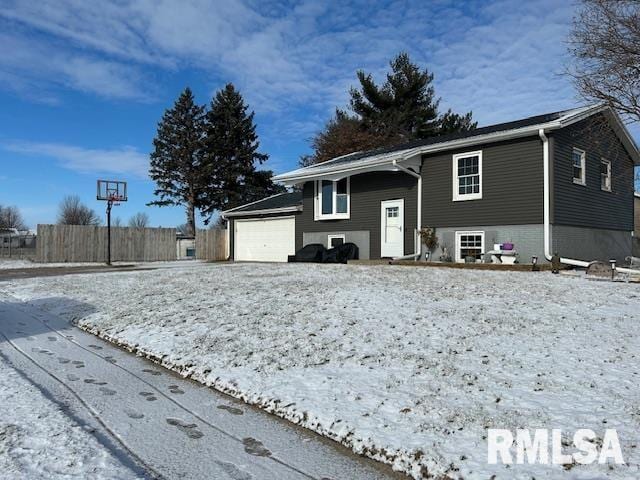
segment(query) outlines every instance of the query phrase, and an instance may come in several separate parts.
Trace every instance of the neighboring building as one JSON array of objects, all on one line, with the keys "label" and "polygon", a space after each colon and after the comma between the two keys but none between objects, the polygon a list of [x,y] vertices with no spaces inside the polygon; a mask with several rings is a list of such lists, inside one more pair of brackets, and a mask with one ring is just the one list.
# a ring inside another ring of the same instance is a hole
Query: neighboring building
[{"label": "neighboring building", "polygon": [[633,255],[640,258],[640,192],[635,192],[635,209],[634,207],[635,214],[635,225],[634,236]]},{"label": "neighboring building", "polygon": [[[632,252],[634,186],[633,167],[640,164],[640,153],[629,132],[616,114],[608,107],[597,105],[531,117],[512,122],[484,127],[465,133],[436,137],[390,148],[355,153],[279,175],[274,180],[302,189],[302,205],[273,207],[268,203],[293,197],[277,196],[223,213],[236,237],[231,249],[233,259],[282,260],[304,245],[311,243],[353,242],[358,245],[361,259],[415,257],[421,251],[416,231],[423,226],[435,227],[440,245],[432,257],[450,256],[457,262],[473,256],[479,261],[497,244],[514,243],[521,262],[529,262],[534,255],[542,261],[555,251],[565,258],[585,261],[615,258],[621,261]],[[275,233],[269,222],[282,220],[285,215],[288,219]]]},{"label": "neighboring building", "polygon": [[178,232],[176,238],[176,254],[178,260],[192,259],[196,259],[196,244],[195,237],[182,234]]}]

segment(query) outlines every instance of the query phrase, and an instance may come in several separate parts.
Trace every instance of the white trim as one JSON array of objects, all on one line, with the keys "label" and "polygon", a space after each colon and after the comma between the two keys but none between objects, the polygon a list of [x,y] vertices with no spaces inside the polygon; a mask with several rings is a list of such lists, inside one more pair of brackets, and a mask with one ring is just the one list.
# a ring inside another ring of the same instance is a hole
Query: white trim
[{"label": "white trim", "polygon": [[339,238],[343,240],[343,243],[346,243],[346,238],[345,234],[329,234],[327,238],[327,247],[328,249],[332,248],[331,244],[331,240],[334,239]]},{"label": "white trim", "polygon": [[[571,162],[573,183],[577,185],[586,186],[586,152],[579,148],[573,146],[572,151]],[[573,153],[580,153],[581,159],[581,179],[577,180],[574,175],[573,169],[575,168],[573,161]]]},{"label": "white trim", "polygon": [[[334,180],[322,179],[314,181],[314,221],[318,221],[342,219],[350,219],[350,177],[346,177],[347,191],[347,213],[336,213],[337,199],[337,184],[339,180]],[[322,193],[321,182],[323,181],[329,181],[333,183],[332,194],[332,209],[333,213],[329,214],[322,214]]]},{"label": "white trim", "polygon": [[602,174],[600,171],[600,185],[601,191],[610,192],[612,192],[612,161],[604,158],[600,158],[600,166],[602,166],[602,164],[607,164],[608,168],[608,174],[607,172],[608,180],[608,188],[603,188],[602,183]]},{"label": "white trim", "polygon": [[298,206],[275,208],[271,209],[255,210],[236,212],[225,212],[221,216],[224,218],[231,218],[245,216],[250,216],[263,215],[284,213],[288,213],[293,212],[302,211],[302,205],[296,205]]},{"label": "white trim", "polygon": [[[380,227],[381,225],[380,234],[380,257],[388,257],[395,258],[404,255],[405,222],[404,221],[404,198],[400,198],[401,199],[384,200],[380,202]],[[386,224],[386,208],[388,208],[388,204],[397,204],[399,207],[398,217],[400,220],[400,229],[402,245],[400,255],[397,255],[383,250],[385,244],[384,239]]]},{"label": "white trim", "polygon": [[465,260],[460,257],[460,240],[463,235],[479,235],[481,238],[481,242],[480,251],[482,256],[485,252],[485,231],[455,231],[455,261],[458,263],[464,263]]},{"label": "white trim", "polygon": [[[482,182],[483,178],[482,173],[483,153],[482,150],[468,152],[452,155],[452,162],[453,192],[452,201],[462,201],[482,199]],[[461,194],[459,192],[458,160],[462,158],[474,157],[478,157],[479,193]]]}]

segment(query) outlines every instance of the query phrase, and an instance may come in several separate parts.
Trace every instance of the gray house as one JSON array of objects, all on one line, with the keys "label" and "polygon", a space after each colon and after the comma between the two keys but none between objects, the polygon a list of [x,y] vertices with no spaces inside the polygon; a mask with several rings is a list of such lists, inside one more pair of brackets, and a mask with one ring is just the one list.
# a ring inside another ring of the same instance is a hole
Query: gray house
[{"label": "gray house", "polygon": [[229,221],[232,259],[240,260],[283,261],[306,243],[321,243],[329,247],[342,242],[352,242],[358,245],[361,259],[397,258],[417,258],[425,253],[417,234],[421,227],[434,227],[440,243],[430,258],[451,257],[452,261],[487,260],[489,253],[505,243],[512,243],[520,262],[530,262],[534,255],[542,262],[557,251],[568,263],[581,264],[596,259],[622,259],[631,254],[634,225],[634,165],[640,165],[640,153],[633,139],[615,112],[605,106],[596,105],[531,117],[516,121],[479,128],[471,132],[437,137],[379,150],[353,153],[319,164],[278,175],[276,180],[299,189],[222,213]]}]

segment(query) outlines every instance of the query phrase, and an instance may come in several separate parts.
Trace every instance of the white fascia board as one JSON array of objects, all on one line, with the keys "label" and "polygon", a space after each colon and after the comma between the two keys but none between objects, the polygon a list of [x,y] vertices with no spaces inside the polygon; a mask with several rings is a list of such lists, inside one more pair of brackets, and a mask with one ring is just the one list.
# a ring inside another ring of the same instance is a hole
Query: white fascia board
[{"label": "white fascia board", "polygon": [[298,206],[278,208],[271,209],[255,210],[247,211],[233,212],[229,211],[221,213],[221,216],[224,218],[243,217],[248,216],[265,215],[269,214],[290,213],[300,211],[302,211],[302,206],[298,204]]}]

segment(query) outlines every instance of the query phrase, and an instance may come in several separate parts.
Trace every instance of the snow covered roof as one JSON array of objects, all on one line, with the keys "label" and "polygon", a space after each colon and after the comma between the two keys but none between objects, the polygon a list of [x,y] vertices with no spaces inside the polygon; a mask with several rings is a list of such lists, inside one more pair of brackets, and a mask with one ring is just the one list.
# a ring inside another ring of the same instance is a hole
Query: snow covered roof
[{"label": "snow covered roof", "polygon": [[335,158],[326,162],[298,169],[275,176],[274,180],[293,185],[309,180],[321,178],[330,178],[337,179],[350,174],[374,170],[394,170],[393,162],[415,161],[423,154],[436,152],[452,148],[470,146],[491,141],[496,141],[533,135],[537,135],[540,129],[551,130],[562,128],[601,112],[610,119],[615,130],[636,164],[640,164],[640,153],[632,137],[616,113],[603,103],[589,106],[559,111],[479,128],[468,132],[445,135],[414,141],[400,145],[362,152],[356,152]]}]

